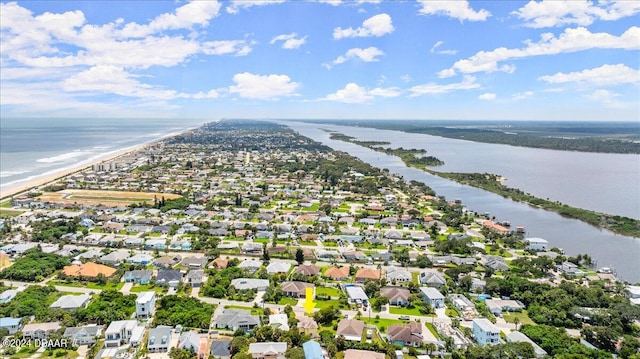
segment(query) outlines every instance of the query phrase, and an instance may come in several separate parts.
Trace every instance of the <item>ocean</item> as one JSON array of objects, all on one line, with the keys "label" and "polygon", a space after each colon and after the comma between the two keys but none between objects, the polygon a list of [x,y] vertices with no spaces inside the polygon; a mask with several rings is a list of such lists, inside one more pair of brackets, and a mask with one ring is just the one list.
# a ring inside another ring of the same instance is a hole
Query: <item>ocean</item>
[{"label": "ocean", "polygon": [[145,143],[153,142],[172,133],[184,131],[209,121],[188,119],[67,119],[51,118],[7,119],[3,118],[0,124],[0,197],[7,191],[38,179],[47,177],[80,166],[89,166],[99,159]]}]

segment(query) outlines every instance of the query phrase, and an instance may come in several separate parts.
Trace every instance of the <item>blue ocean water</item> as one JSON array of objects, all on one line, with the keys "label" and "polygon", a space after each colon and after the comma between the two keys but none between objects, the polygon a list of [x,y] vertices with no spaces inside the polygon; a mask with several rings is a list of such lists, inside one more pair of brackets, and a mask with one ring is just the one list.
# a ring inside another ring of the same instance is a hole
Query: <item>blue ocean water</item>
[{"label": "blue ocean water", "polygon": [[201,120],[151,119],[56,119],[47,118],[37,119],[4,119],[0,120],[0,197],[3,191],[58,172],[84,164],[89,165],[101,157],[159,139],[169,134],[186,130],[208,121]]}]

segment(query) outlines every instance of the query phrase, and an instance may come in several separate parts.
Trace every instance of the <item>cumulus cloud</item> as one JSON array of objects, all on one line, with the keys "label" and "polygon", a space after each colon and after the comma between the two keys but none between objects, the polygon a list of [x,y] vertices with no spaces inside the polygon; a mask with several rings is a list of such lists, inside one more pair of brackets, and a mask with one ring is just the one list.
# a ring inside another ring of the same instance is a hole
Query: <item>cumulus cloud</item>
[{"label": "cumulus cloud", "polygon": [[339,39],[353,37],[379,37],[390,33],[394,31],[391,18],[387,13],[383,13],[374,16],[364,21],[361,27],[355,28],[350,27],[345,29],[339,27],[334,29],[333,35],[334,39]]},{"label": "cumulus cloud", "polygon": [[615,99],[620,96],[619,94],[612,92],[608,90],[601,89],[585,95],[584,96],[590,100],[602,103],[604,105],[607,107],[616,108],[621,108],[625,107],[625,104]]},{"label": "cumulus cloud", "polygon": [[157,17],[148,24],[142,25],[135,23],[129,23],[121,30],[121,36],[126,37],[142,37],[159,32],[167,30],[184,29],[190,29],[195,25],[204,26],[208,25],[210,20],[218,15],[221,6],[219,2],[215,1],[192,1],[176,9],[175,13],[170,14],[168,13],[162,14]]},{"label": "cumulus cloud", "polygon": [[339,90],[334,93],[328,95],[321,100],[354,104],[371,102],[376,96],[385,98],[396,97],[400,95],[400,90],[396,88],[377,88],[369,90],[364,87],[362,87],[355,83],[348,83],[344,88]]},{"label": "cumulus cloud", "polygon": [[410,97],[414,97],[423,95],[440,94],[452,92],[452,91],[476,89],[481,87],[480,84],[476,83],[476,77],[469,75],[465,75],[461,82],[455,83],[443,84],[431,83],[415,86],[410,88],[409,91],[411,92]]},{"label": "cumulus cloud", "polygon": [[596,2],[585,0],[575,0],[567,1],[547,0],[537,1],[533,0],[511,14],[525,21],[525,26],[535,28],[554,27],[572,25],[587,26],[593,23],[597,20],[605,20],[610,21],[634,15],[640,13],[640,2],[624,0],[620,1],[600,1]]},{"label": "cumulus cloud", "polygon": [[270,41],[270,44],[273,44],[279,41],[282,41],[282,49],[297,49],[301,47],[306,41],[306,36],[299,38],[295,32],[290,34],[284,34],[276,36]]},{"label": "cumulus cloud", "polygon": [[496,94],[494,93],[486,93],[479,95],[479,97],[478,98],[482,100],[494,100],[496,98]]},{"label": "cumulus cloud", "polygon": [[623,64],[612,65],[606,64],[600,67],[592,69],[588,69],[578,72],[565,73],[559,72],[553,75],[542,76],[538,79],[551,84],[560,84],[573,82],[583,84],[588,84],[598,86],[611,86],[628,83],[635,84],[640,83],[640,72]]},{"label": "cumulus cloud", "polygon": [[379,61],[378,57],[384,55],[384,52],[375,47],[370,47],[365,49],[359,48],[354,48],[350,49],[342,56],[340,56],[333,61],[333,64],[341,64],[351,59],[357,58],[364,62],[375,62]]},{"label": "cumulus cloud", "polygon": [[460,20],[461,22],[465,20],[472,21],[485,21],[491,14],[488,10],[483,9],[476,11],[471,8],[469,2],[465,0],[446,1],[442,0],[418,0],[421,6],[418,14],[425,15],[441,15],[446,16]]},{"label": "cumulus cloud", "polygon": [[230,14],[236,14],[242,9],[247,9],[254,6],[261,6],[277,4],[284,3],[286,0],[233,0],[231,5],[226,7],[226,11]]},{"label": "cumulus cloud", "polygon": [[292,81],[289,76],[272,74],[268,75],[258,75],[245,72],[234,75],[233,81],[237,84],[229,87],[229,92],[238,94],[240,97],[247,98],[267,100],[276,99],[280,97],[293,96],[297,95],[296,91],[300,86],[300,84]]},{"label": "cumulus cloud", "polygon": [[499,62],[536,56],[552,55],[577,52],[592,49],[618,49],[635,50],[640,49],[640,27],[632,26],[619,37],[608,33],[593,33],[584,27],[572,28],[567,29],[557,37],[550,33],[542,34],[539,42],[526,41],[526,47],[511,49],[502,47],[491,51],[481,51],[468,58],[455,62],[452,68],[441,71],[441,74],[451,75],[456,71],[464,73],[489,72],[500,70],[511,72],[515,69],[510,65],[500,67]]}]

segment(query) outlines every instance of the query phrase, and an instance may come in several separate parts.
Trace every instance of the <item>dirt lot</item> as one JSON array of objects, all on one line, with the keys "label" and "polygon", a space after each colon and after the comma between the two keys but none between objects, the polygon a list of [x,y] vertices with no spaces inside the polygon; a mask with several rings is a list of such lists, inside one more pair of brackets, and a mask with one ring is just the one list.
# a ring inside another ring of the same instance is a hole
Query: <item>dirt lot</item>
[{"label": "dirt lot", "polygon": [[152,204],[155,197],[159,200],[163,198],[168,199],[173,199],[181,197],[181,195],[160,193],[138,192],[98,190],[86,190],[69,189],[57,192],[46,192],[37,198],[44,202],[50,202],[68,204],[97,205],[114,206],[127,206],[131,204],[144,202]]}]

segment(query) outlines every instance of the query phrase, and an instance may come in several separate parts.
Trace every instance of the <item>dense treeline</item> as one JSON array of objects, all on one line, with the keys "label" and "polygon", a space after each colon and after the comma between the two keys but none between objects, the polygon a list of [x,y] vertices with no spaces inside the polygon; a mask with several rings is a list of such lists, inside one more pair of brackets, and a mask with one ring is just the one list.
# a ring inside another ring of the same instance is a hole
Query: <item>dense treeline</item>
[{"label": "dense treeline", "polygon": [[154,325],[164,325],[173,326],[180,325],[186,328],[208,328],[214,310],[214,306],[209,304],[204,303],[195,298],[189,297],[185,297],[174,295],[163,296],[159,302],[154,321]]},{"label": "dense treeline", "polygon": [[67,258],[55,254],[43,253],[40,249],[35,248],[25,252],[25,255],[17,260],[13,265],[0,272],[0,278],[21,281],[40,281],[65,266],[71,264]]},{"label": "dense treeline", "polygon": [[41,286],[33,285],[18,293],[10,302],[0,304],[0,317],[11,317],[18,318],[30,316],[35,316],[39,321],[47,317],[49,311],[48,307],[62,294],[53,287],[49,286]]},{"label": "dense treeline", "polygon": [[605,228],[619,234],[637,237],[640,237],[640,220],[619,216],[606,214],[588,210],[572,207],[561,203],[539,198],[524,192],[518,189],[507,187],[500,182],[500,177],[494,174],[482,173],[447,173],[424,169],[430,173],[465,184],[480,188],[500,195],[518,202],[522,202],[541,207],[547,210],[556,212],[563,216],[580,220],[600,228]]},{"label": "dense treeline", "polygon": [[[477,122],[463,123],[456,123],[457,126],[465,126],[465,128],[448,126],[441,122],[436,122],[430,125],[425,121],[347,121],[341,120],[340,125],[365,127],[414,133],[420,133],[450,138],[487,143],[505,144],[514,146],[588,152],[621,153],[629,153],[640,154],[640,143],[637,142],[639,130],[637,125],[631,124],[610,124],[604,125],[582,124],[556,126],[550,123],[545,124],[495,123],[485,123],[481,125]],[[497,129],[477,128],[481,126],[490,126],[503,127]],[[330,123],[330,121],[313,121],[323,123]]]},{"label": "dense treeline", "polygon": [[80,322],[88,322],[102,324],[117,320],[124,320],[129,319],[135,310],[135,303],[137,296],[134,294],[125,295],[120,292],[113,290],[104,290],[94,299],[90,303],[86,308],[81,309],[76,312],[77,317]]}]

